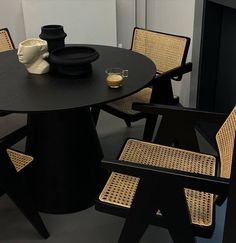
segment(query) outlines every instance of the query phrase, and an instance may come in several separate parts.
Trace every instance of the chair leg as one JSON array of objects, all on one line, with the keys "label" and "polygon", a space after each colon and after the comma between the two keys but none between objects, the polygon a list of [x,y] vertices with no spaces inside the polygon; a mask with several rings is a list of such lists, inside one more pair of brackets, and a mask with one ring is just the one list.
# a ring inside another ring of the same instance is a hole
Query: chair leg
[{"label": "chair leg", "polygon": [[0,197],[6,193],[6,191],[2,188],[0,186]]},{"label": "chair leg", "polygon": [[[182,123],[182,129],[180,129],[179,128],[176,136],[175,145],[175,146],[181,148],[194,151],[199,152],[200,150],[196,133],[194,126],[190,124],[186,124]],[[182,133],[181,131],[182,130]]]},{"label": "chair leg", "polygon": [[0,112],[0,117],[2,117],[10,114],[12,113],[6,112]]},{"label": "chair leg", "polygon": [[[184,190],[181,186],[177,185],[169,184],[165,183],[165,186],[159,188],[159,192],[161,193],[162,197],[158,198],[161,200],[161,212],[167,223],[168,230],[171,236],[174,243],[181,243],[185,242],[192,243],[196,243],[194,235],[188,208],[185,196]],[[169,194],[166,193],[168,190]]]},{"label": "chair leg", "polygon": [[155,138],[154,137],[154,142],[169,146],[172,146],[174,143],[174,146],[180,148],[194,151],[198,152],[200,151],[196,134],[193,122],[190,120],[186,120],[186,118],[179,117],[176,115],[172,115],[174,116],[163,116]]},{"label": "chair leg", "polygon": [[125,119],[124,118],[125,124],[126,122],[127,127],[131,127],[131,122],[129,120]]},{"label": "chair leg", "polygon": [[175,99],[174,98],[172,86],[171,79],[166,79],[158,82],[155,82],[153,86],[152,94],[151,98],[150,103],[162,104],[171,105],[176,105],[176,101],[179,101]]},{"label": "chair leg", "polygon": [[92,107],[91,110],[91,112],[95,125],[97,125],[98,120],[100,112],[100,108],[96,107]]},{"label": "chair leg", "polygon": [[144,141],[148,141],[148,142],[152,141],[152,139],[154,132],[157,120],[157,117],[159,116],[150,116],[146,118],[146,121],[144,130],[143,139]]},{"label": "chair leg", "polygon": [[46,239],[47,238],[49,237],[49,234],[39,214],[33,206],[32,207],[31,199],[22,186],[18,183],[14,185],[14,188],[7,192],[7,194],[12,200],[20,210],[30,222],[42,237]]},{"label": "chair leg", "polygon": [[138,243],[143,235],[148,226],[150,222],[152,217],[154,217],[158,207],[154,200],[152,200],[152,195],[155,195],[154,191],[150,191],[150,183],[143,180],[140,180],[138,188],[136,192],[135,197],[133,201],[132,206],[130,210],[124,226],[118,242],[121,243]]}]

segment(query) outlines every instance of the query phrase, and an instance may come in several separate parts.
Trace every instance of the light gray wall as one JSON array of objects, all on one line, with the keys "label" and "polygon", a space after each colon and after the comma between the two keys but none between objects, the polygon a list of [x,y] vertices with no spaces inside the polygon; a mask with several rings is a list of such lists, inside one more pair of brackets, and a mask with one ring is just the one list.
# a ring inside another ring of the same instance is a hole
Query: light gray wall
[{"label": "light gray wall", "polygon": [[133,0],[117,0],[117,38],[118,44],[122,44],[122,47],[129,49],[131,46],[132,32],[135,25],[135,1]]},{"label": "light gray wall", "polygon": [[[18,43],[26,38],[25,35],[24,22],[23,17],[21,0],[10,0],[8,1],[4,0],[0,0],[0,28],[8,27],[12,36],[14,42],[17,47]],[[135,26],[135,0],[117,0],[117,21],[118,43],[120,43],[126,48],[130,48],[133,27]],[[140,7],[140,14],[143,15],[142,8],[142,4],[143,0],[138,0]],[[142,22],[142,15],[140,19]],[[140,26],[142,25],[140,21]]]},{"label": "light gray wall", "polygon": [[21,5],[21,0],[0,0],[0,28],[2,28],[7,27],[10,31],[13,40],[16,46],[21,41],[25,39],[25,34],[23,16]]},{"label": "light gray wall", "polygon": [[[158,31],[172,33],[174,34],[187,36],[192,39],[193,33],[194,12],[195,0],[147,0],[147,28]],[[190,74],[186,74],[181,82],[172,82],[174,90],[174,94],[180,96],[181,103],[185,106],[189,106],[190,94]],[[187,59],[189,61],[191,61],[192,47],[192,40],[191,43]]]},{"label": "light gray wall", "polygon": [[147,8],[146,10],[148,0],[137,0],[137,26],[141,28],[146,28],[147,11]]},{"label": "light gray wall", "polygon": [[199,67],[200,53],[201,38],[202,28],[202,21],[203,7],[204,1],[202,0],[197,0],[195,6],[195,12],[194,25],[194,29],[193,33],[194,39],[192,45],[192,62],[194,63],[191,77],[190,94],[190,106],[192,107],[196,107],[197,103],[197,98],[198,78]]},{"label": "light gray wall", "polygon": [[117,0],[117,28],[118,44],[122,44],[122,47],[125,48],[129,49],[131,46],[133,28],[136,26],[140,27],[145,28],[145,13],[146,15],[145,5],[147,0]]},{"label": "light gray wall", "polygon": [[[17,47],[19,42],[25,39],[25,33],[23,16],[21,4],[21,0],[10,0],[8,1],[4,0],[0,0],[0,28],[8,27],[12,36],[14,42]],[[117,31],[118,35],[117,37],[118,43],[120,43],[126,48],[130,48],[130,46],[132,35],[132,31],[135,25],[135,0],[117,0]]]},{"label": "light gray wall", "polygon": [[[22,7],[22,0],[12,0],[8,1],[4,0],[0,0],[0,26],[1,28],[5,27],[9,28],[11,34],[14,42],[17,47],[18,43],[26,38],[25,31],[24,21]],[[97,0],[99,5],[99,1],[101,4],[101,6],[104,6],[104,0]],[[32,25],[36,24],[32,18]],[[86,0],[83,1],[82,4],[86,4]],[[58,15],[58,12],[54,14],[56,15],[55,19]],[[68,18],[69,20],[70,13],[69,11],[68,14]],[[116,39],[115,37],[114,37],[110,37],[114,39]],[[108,22],[110,16],[108,16]],[[106,28],[104,28],[104,31],[106,31]],[[32,0],[32,5],[34,4]],[[66,4],[66,0],[65,0],[65,4]],[[54,2],[56,1],[52,1],[50,2]],[[101,24],[100,22],[97,24]],[[115,40],[115,44],[116,44],[116,40]],[[100,10],[103,8],[101,7],[102,8],[98,10]],[[37,18],[36,21],[37,23]],[[39,31],[40,33],[40,28]]]},{"label": "light gray wall", "polygon": [[59,24],[63,26],[67,36],[65,40],[66,44],[74,43],[97,44],[113,46],[117,46],[116,0],[39,0],[22,0],[23,13],[24,17],[26,36],[27,38],[38,37],[42,26],[49,24]]}]

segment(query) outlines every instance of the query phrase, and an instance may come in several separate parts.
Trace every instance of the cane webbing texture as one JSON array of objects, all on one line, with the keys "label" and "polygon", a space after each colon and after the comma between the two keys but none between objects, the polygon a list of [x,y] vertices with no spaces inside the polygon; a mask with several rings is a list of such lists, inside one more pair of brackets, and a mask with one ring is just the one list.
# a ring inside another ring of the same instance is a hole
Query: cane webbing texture
[{"label": "cane webbing texture", "polygon": [[[155,63],[158,73],[162,73],[182,65],[185,54],[186,47],[188,42],[186,37],[177,36],[173,35],[155,32],[147,30],[135,28],[132,45],[132,51],[140,53],[148,57]],[[147,88],[137,93],[122,99],[106,104],[109,106],[117,110],[125,113],[130,115],[134,115],[140,112],[132,109],[132,103],[135,102],[149,103],[151,95],[152,90],[151,88]]]},{"label": "cane webbing texture", "polygon": [[19,152],[9,149],[7,149],[7,152],[12,162],[15,167],[17,172],[19,172],[21,170],[31,162],[33,161],[33,157],[29,156]]},{"label": "cane webbing texture", "polygon": [[150,58],[154,62],[159,73],[165,72],[172,69],[182,65],[184,55],[187,42],[187,38],[183,37],[166,34],[162,33],[154,32],[142,29],[135,29],[132,46],[132,50],[142,54]]},{"label": "cane webbing texture", "polygon": [[216,139],[219,151],[220,156],[221,166],[220,176],[226,178],[230,178],[231,172],[232,161],[234,146],[235,135],[236,127],[236,105],[228,117],[219,130],[216,135]]},{"label": "cane webbing texture", "polygon": [[139,113],[139,111],[136,111],[132,109],[132,103],[134,102],[149,103],[150,101],[152,89],[150,88],[145,88],[140,91],[134,94],[124,98],[107,104],[109,106],[110,106],[115,109],[131,115]]},{"label": "cane webbing texture", "polygon": [[[131,139],[129,139],[126,144],[119,158],[121,160],[155,166],[201,174],[214,176],[216,168],[216,161],[214,156],[193,152],[165,146]],[[100,195],[99,199],[103,202],[129,208],[131,207],[132,202],[139,180],[139,178],[113,172],[112,173],[103,190]],[[191,217],[192,223],[201,226],[212,226],[213,210],[213,194],[187,189],[185,189],[185,193]]]},{"label": "cane webbing texture", "polygon": [[14,49],[13,45],[8,33],[5,29],[1,30],[0,31],[0,52],[1,52]]}]

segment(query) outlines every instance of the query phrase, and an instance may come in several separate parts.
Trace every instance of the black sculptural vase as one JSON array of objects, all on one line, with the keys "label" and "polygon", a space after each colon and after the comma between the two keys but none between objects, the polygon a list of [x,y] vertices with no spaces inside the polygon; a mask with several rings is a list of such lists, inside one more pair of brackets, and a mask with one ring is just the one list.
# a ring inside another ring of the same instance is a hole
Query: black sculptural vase
[{"label": "black sculptural vase", "polygon": [[50,54],[53,50],[60,48],[63,48],[65,45],[65,38],[67,35],[64,31],[63,26],[59,25],[46,25],[41,27],[41,32],[39,36],[42,39],[47,41],[48,45],[48,50]]}]

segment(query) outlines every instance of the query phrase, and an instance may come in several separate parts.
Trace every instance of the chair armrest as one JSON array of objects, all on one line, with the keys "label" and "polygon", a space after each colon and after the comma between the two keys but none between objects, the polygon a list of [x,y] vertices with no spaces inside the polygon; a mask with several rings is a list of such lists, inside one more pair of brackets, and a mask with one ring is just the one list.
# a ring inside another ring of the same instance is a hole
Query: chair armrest
[{"label": "chair armrest", "polygon": [[150,166],[137,163],[115,160],[110,161],[102,160],[102,166],[107,169],[113,171],[145,179],[145,178],[150,180],[157,181],[157,180],[164,181],[169,184],[178,183],[184,187],[182,188],[189,188],[195,190],[203,191],[219,195],[224,194],[228,191],[229,181],[228,179],[220,178],[214,176],[210,176],[198,174],[176,170],[159,167]]},{"label": "chair armrest", "polygon": [[154,82],[158,80],[159,81],[161,80],[172,79],[176,81],[180,81],[182,79],[182,75],[191,71],[192,71],[192,63],[188,62],[190,63],[187,63],[178,67],[172,69],[162,73],[156,76],[153,81],[155,81]]},{"label": "chair armrest", "polygon": [[0,149],[6,149],[6,148],[10,147],[22,139],[29,133],[30,129],[28,125],[25,126],[20,128],[5,136],[1,138],[0,139]]},{"label": "chair armrest", "polygon": [[204,111],[196,110],[198,109],[180,107],[167,105],[153,104],[142,103],[138,103],[134,102],[132,106],[132,109],[144,112],[149,114],[153,114],[157,115],[158,114],[166,116],[172,116],[170,117],[176,116],[180,116],[188,118],[191,120],[201,121],[212,122],[217,122],[221,123],[227,118],[228,114],[224,113],[220,113]]}]

